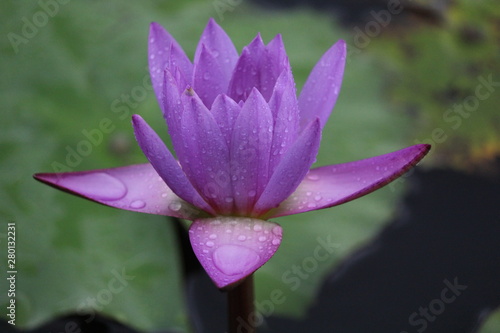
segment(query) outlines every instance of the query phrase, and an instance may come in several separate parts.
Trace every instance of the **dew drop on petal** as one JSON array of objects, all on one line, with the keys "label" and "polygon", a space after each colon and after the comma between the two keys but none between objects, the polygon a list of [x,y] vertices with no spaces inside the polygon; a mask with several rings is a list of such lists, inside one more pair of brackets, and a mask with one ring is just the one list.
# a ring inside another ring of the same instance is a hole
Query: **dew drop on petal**
[{"label": "dew drop on petal", "polygon": [[248,192],[248,196],[250,197],[254,197],[256,195],[256,191],[254,190],[252,190]]},{"label": "dew drop on petal", "polygon": [[263,230],[261,229],[263,229],[261,225],[257,224],[256,223],[253,227],[253,230],[258,232],[261,231]]},{"label": "dew drop on petal", "polygon": [[261,236],[257,239],[261,242],[263,242],[267,240],[267,237],[263,236]]},{"label": "dew drop on petal", "polygon": [[279,245],[280,244],[280,240],[278,239],[273,239],[272,242],[273,245]]},{"label": "dew drop on petal", "polygon": [[238,245],[223,245],[215,250],[213,254],[213,261],[216,268],[226,275],[231,276],[244,273],[253,270],[260,259],[260,257],[254,250]]},{"label": "dew drop on petal", "polygon": [[213,247],[215,245],[214,242],[210,241],[208,241],[204,244],[208,247]]},{"label": "dew drop on petal", "polygon": [[179,211],[181,208],[181,203],[177,202],[174,202],[169,205],[169,209],[173,211]]},{"label": "dew drop on petal", "polygon": [[130,208],[136,209],[140,209],[145,207],[146,205],[146,203],[144,201],[140,200],[136,200],[130,203]]},{"label": "dew drop on petal", "polygon": [[211,234],[210,236],[209,234],[209,239],[216,239],[217,237],[217,235],[215,234]]},{"label": "dew drop on petal", "polygon": [[106,173],[101,172],[97,173],[85,174],[79,176],[63,179],[61,185],[73,191],[90,198],[103,200],[106,201],[114,201],[123,198],[127,193],[127,189],[124,183],[118,179]]},{"label": "dew drop on petal", "polygon": [[240,241],[244,241],[248,238],[244,235],[240,235],[236,238]]},{"label": "dew drop on petal", "polygon": [[310,180],[314,180],[312,181],[319,180],[319,175],[315,174],[310,174],[306,177]]}]

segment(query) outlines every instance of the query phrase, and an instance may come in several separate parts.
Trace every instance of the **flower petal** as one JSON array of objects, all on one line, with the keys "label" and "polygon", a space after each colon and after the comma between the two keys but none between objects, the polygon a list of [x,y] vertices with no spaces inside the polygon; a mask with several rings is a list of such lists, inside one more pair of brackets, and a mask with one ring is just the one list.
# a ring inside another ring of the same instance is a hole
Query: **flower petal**
[{"label": "flower petal", "polygon": [[225,95],[221,93],[215,100],[212,106],[211,111],[227,143],[228,147],[230,147],[234,124],[240,112],[241,107],[237,104],[232,99]]},{"label": "flower petal", "polygon": [[192,65],[182,48],[176,41],[162,26],[157,23],[153,22],[150,27],[148,50],[149,68],[152,84],[160,105],[162,105],[162,97],[164,78],[164,69],[170,69],[172,65],[179,67],[184,73],[183,73],[186,78],[191,78]]},{"label": "flower petal", "polygon": [[143,152],[160,176],[171,189],[181,198],[197,207],[210,213],[214,214],[213,210],[194,188],[177,162],[163,142],[149,125],[138,115],[133,115],[132,119],[136,138]]},{"label": "flower petal", "polygon": [[252,42],[243,48],[242,53],[235,67],[228,89],[228,95],[237,102],[245,101],[250,94],[253,88],[256,88],[260,90],[260,77],[259,68],[262,55],[265,49],[261,36],[258,34]]},{"label": "flower petal", "polygon": [[178,197],[166,184],[150,164],[142,164],[116,168],[79,172],[55,173],[43,173],[35,174],[34,178],[53,187],[105,205],[121,209],[145,213],[170,216],[192,220],[205,215],[202,211]]},{"label": "flower petal", "polygon": [[259,216],[272,208],[276,207],[284,200],[290,196],[304,178],[315,159],[317,154],[320,142],[321,134],[319,119],[315,119],[308,127],[306,127],[295,143],[290,148],[284,156],[271,177],[267,186],[255,205],[253,212],[255,216]]},{"label": "flower petal", "polygon": [[266,100],[269,101],[278,78],[285,68],[290,70],[290,66],[284,45],[280,33],[272,40],[271,40],[265,48],[262,59],[259,64],[259,83],[257,87]]},{"label": "flower petal", "polygon": [[291,196],[281,203],[277,209],[271,211],[265,216],[272,217],[285,216],[318,209],[326,208],[341,204],[365,195],[389,183],[407,171],[425,156],[430,149],[430,145],[420,144],[387,154],[357,161],[337,165],[333,165],[312,169]]},{"label": "flower petal", "polygon": [[171,72],[167,69],[165,73],[163,100],[163,115],[168,127],[168,131],[175,151],[178,156],[183,156],[184,146],[181,127],[182,116],[184,112],[184,107],[181,98],[181,92],[179,90],[178,82],[174,77]]},{"label": "flower petal", "polygon": [[196,219],[189,229],[190,241],[196,256],[206,271],[218,288],[227,289],[234,287],[246,277],[254,272],[271,258],[277,250],[281,242],[282,236],[282,228],[276,223],[257,219],[219,216],[215,218]]},{"label": "flower petal", "polygon": [[343,76],[346,57],[346,44],[342,39],[335,44],[323,55],[310,74],[299,96],[299,107],[301,114],[301,122],[303,127],[315,118],[318,117],[321,123],[321,129],[324,126],[334,106],[340,91]]},{"label": "flower petal", "polygon": [[198,60],[195,64],[193,76],[193,88],[196,92],[207,108],[210,108],[216,96],[227,91],[229,80],[224,78],[224,70],[210,51],[202,44],[202,49]]},{"label": "flower petal", "polygon": [[266,186],[268,181],[269,158],[272,139],[273,123],[272,115],[268,105],[258,90],[254,88],[243,106],[234,126],[230,149],[231,173],[231,178],[233,186],[233,193],[237,209],[239,214],[243,215],[251,213],[253,205]]},{"label": "flower petal", "polygon": [[[221,27],[211,18],[202,34],[195,53],[194,64],[198,63],[203,47],[205,47],[214,57],[218,67],[222,69],[221,77],[220,79],[223,86],[227,87],[231,78],[233,70],[238,59],[238,53],[234,45],[229,37]],[[226,93],[227,89],[222,92]]]},{"label": "flower petal", "polygon": [[184,156],[179,156],[180,162],[188,177],[206,201],[220,214],[224,214],[231,213],[233,209],[233,199],[230,175],[229,150],[225,139],[217,123],[212,115],[192,89],[189,89],[182,97],[185,110],[182,120],[184,147]]},{"label": "flower petal", "polygon": [[269,102],[269,105],[274,117],[274,126],[273,137],[270,160],[269,174],[271,175],[281,160],[283,155],[298,137],[299,112],[296,95],[296,91],[294,82],[290,67],[288,67],[282,71],[275,85],[274,90]]}]

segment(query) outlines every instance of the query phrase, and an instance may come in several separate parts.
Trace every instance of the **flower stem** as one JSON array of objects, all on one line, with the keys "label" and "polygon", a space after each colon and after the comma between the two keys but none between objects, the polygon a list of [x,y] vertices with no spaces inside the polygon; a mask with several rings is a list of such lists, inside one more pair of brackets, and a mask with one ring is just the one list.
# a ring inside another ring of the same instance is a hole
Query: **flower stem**
[{"label": "flower stem", "polygon": [[239,333],[243,332],[248,333],[256,333],[255,324],[251,317],[254,311],[254,292],[253,275],[250,275],[238,286],[228,292],[228,315],[229,333]]}]

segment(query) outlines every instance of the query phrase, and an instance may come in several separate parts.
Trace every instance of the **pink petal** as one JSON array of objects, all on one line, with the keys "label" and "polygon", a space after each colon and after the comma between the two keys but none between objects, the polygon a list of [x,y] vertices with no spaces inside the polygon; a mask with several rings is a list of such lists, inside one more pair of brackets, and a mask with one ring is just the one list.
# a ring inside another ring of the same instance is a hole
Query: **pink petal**
[{"label": "pink petal", "polygon": [[218,288],[225,289],[234,287],[246,277],[254,272],[269,260],[274,254],[280,245],[282,237],[282,228],[276,223],[257,219],[233,217],[215,217],[217,218],[196,219],[190,228],[189,234],[192,247],[199,261]]},{"label": "pink petal", "polygon": [[195,64],[193,76],[193,88],[196,92],[207,108],[210,108],[214,100],[218,95],[227,91],[229,80],[224,78],[224,70],[210,51],[203,45],[198,60]]},{"label": "pink petal", "polygon": [[187,73],[183,73],[187,77],[191,78],[192,67],[191,63],[179,44],[175,40],[162,26],[157,23],[153,22],[150,27],[148,50],[149,68],[152,84],[160,105],[162,104],[161,96],[162,96],[165,69],[170,69],[171,65],[175,65]]},{"label": "pink petal", "polygon": [[218,125],[213,116],[198,97],[192,90],[188,90],[183,96],[183,102],[185,109],[182,120],[184,147],[184,156],[179,155],[180,161],[188,177],[204,198],[220,214],[224,214],[231,213],[233,209],[233,198],[230,174],[229,151],[226,141]]},{"label": "pink petal", "polygon": [[180,198],[169,188],[150,164],[144,164],[108,169],[79,172],[57,173],[43,173],[35,174],[34,178],[42,182],[59,189],[108,206],[126,210],[160,215],[164,215],[193,220],[205,214]]},{"label": "pink petal", "polygon": [[149,125],[137,114],[132,117],[136,138],[143,152],[157,172],[168,186],[181,198],[197,207],[213,214],[213,210],[194,188],[177,162],[163,142]]},{"label": "pink petal", "polygon": [[343,76],[346,57],[346,44],[342,39],[335,44],[323,55],[310,74],[303,88],[299,97],[299,107],[301,114],[301,120],[302,126],[306,125],[312,120],[318,117],[321,123],[321,129],[324,126],[334,106],[340,91]]},{"label": "pink petal", "polygon": [[[200,58],[201,52],[204,46],[214,57],[218,67],[222,69],[220,80],[227,89],[233,71],[238,58],[238,53],[234,45],[229,37],[221,27],[216,23],[214,19],[210,19],[205,29],[202,34],[195,53],[195,59],[194,63],[197,64]],[[222,91],[226,94],[227,90]]]},{"label": "pink petal", "polygon": [[253,212],[257,217],[272,208],[277,207],[281,202],[290,196],[304,178],[315,159],[319,147],[321,135],[319,120],[317,119],[307,127],[283,157],[283,158],[271,177],[267,186],[255,205]]},{"label": "pink petal", "polygon": [[271,217],[285,216],[330,207],[344,203],[367,194],[387,184],[402,175],[424,157],[430,149],[430,145],[421,144],[409,147],[392,153],[357,161],[337,165],[333,165],[312,169],[291,196],[281,203],[278,208],[265,215]]},{"label": "pink petal", "polygon": [[250,213],[255,202],[266,186],[268,179],[269,158],[272,139],[273,121],[271,112],[268,105],[260,93],[254,88],[243,106],[235,123],[230,147],[231,173],[231,178],[233,186],[233,193],[237,209],[239,214],[244,215]]}]

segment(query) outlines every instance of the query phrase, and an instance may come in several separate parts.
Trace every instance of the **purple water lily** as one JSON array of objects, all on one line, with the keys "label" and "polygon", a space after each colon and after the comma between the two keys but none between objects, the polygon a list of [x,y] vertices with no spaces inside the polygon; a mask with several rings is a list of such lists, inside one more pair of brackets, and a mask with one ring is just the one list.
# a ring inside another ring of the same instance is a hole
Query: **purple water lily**
[{"label": "purple water lily", "polygon": [[273,256],[281,242],[283,229],[269,219],[338,205],[369,193],[392,181],[418,162],[429,150],[429,145],[418,145],[384,155],[353,162],[310,169],[318,150],[322,130],[337,99],[343,75],[346,53],[346,43],[340,40],[324,54],[312,71],[298,98],[288,58],[280,34],[265,46],[259,35],[238,54],[231,40],[214,20],[210,20],[201,37],[192,63],[172,36],[158,24],[152,23],[149,38],[149,66],[153,86],[167,124],[177,158],[173,156],[158,136],[138,114],[132,120],[136,138],[149,163],[116,168],[81,172],[35,174],[36,179],[55,187],[108,206],[139,212],[172,216],[193,221],[189,231],[192,247],[201,264],[219,288],[227,288],[236,284],[259,268]]}]

